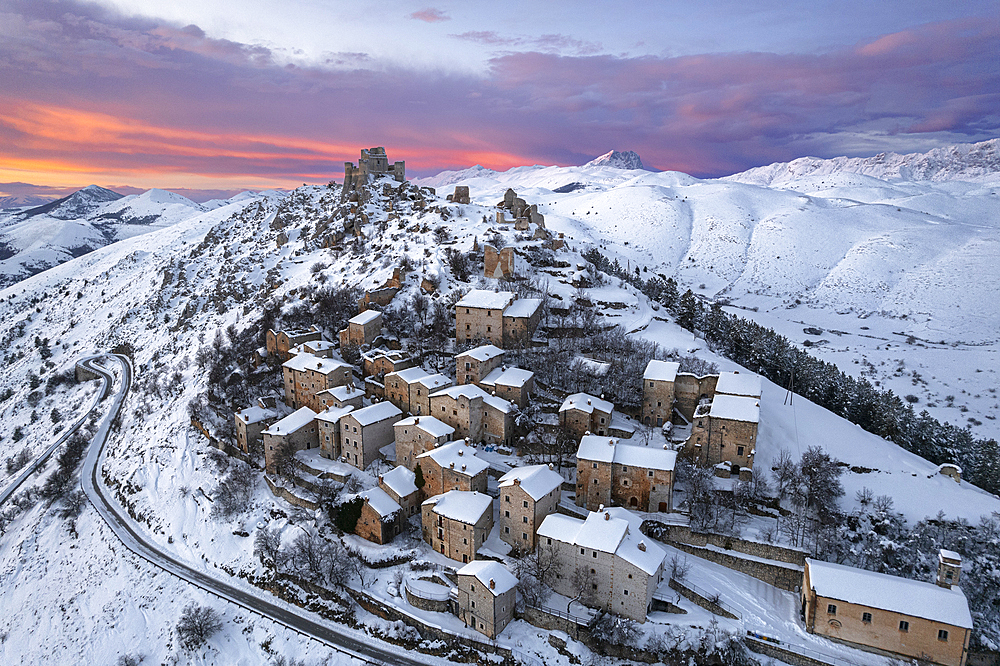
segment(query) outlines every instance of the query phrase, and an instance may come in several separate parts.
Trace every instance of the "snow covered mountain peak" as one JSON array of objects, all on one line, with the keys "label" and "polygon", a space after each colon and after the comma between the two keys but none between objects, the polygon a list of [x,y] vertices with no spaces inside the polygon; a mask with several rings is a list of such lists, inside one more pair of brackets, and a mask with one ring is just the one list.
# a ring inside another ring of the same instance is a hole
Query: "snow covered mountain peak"
[{"label": "snow covered mountain peak", "polygon": [[95,185],[90,185],[68,196],[20,213],[25,218],[45,214],[52,218],[66,220],[84,217],[104,204],[122,199],[123,195],[108,189]]},{"label": "snow covered mountain peak", "polygon": [[640,157],[635,151],[622,151],[612,150],[588,162],[582,166],[589,167],[610,167],[629,170],[645,170]]}]

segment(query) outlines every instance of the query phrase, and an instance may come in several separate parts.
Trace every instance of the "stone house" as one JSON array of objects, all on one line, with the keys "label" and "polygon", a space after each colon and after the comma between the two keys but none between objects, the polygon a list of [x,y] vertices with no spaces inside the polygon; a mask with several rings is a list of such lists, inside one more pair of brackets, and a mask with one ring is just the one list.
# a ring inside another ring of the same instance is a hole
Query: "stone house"
[{"label": "stone house", "polygon": [[380,348],[362,353],[362,371],[364,377],[374,376],[382,379],[386,374],[413,367],[415,363],[413,359],[405,355],[402,351]]},{"label": "stone house", "polygon": [[547,465],[536,465],[525,467],[515,468],[500,478],[498,482],[499,494],[499,523],[501,539],[513,546],[515,550],[522,552],[531,552],[535,550],[537,529],[546,516],[555,512],[560,499],[563,477]]},{"label": "stone house", "polygon": [[421,512],[423,540],[430,545],[433,550],[455,560],[467,563],[475,560],[478,549],[483,546],[494,524],[493,513],[493,501],[490,496],[477,492],[453,490],[446,493],[431,497],[421,504]]},{"label": "stone house", "polygon": [[616,439],[594,435],[582,437],[577,454],[577,481],[576,504],[593,511],[602,506],[623,506],[636,511],[657,512],[671,511],[676,452],[665,448],[627,444]]},{"label": "stone house", "polygon": [[674,384],[675,409],[683,418],[686,422],[690,423],[694,417],[695,412],[700,404],[711,400],[714,395],[719,376],[714,374],[702,376],[696,376],[692,374],[678,372]]},{"label": "stone house", "polygon": [[304,353],[292,357],[282,365],[285,396],[285,403],[294,409],[307,405],[316,412],[323,409],[317,397],[317,393],[333,387],[351,384],[353,380],[351,365],[331,359],[321,358]]},{"label": "stone house", "polygon": [[967,660],[970,635],[973,624],[966,597],[959,589],[951,587],[951,582],[957,582],[961,562],[960,555],[942,550],[939,559],[938,584],[907,579],[806,558],[801,597],[802,611],[807,631],[880,654],[919,660],[950,666],[964,666]]},{"label": "stone house", "polygon": [[455,431],[452,427],[432,416],[413,416],[394,423],[395,440],[396,464],[412,471],[416,465],[416,457],[452,440]]},{"label": "stone house", "polygon": [[456,340],[458,344],[482,340],[506,348],[526,345],[539,323],[542,303],[540,299],[515,299],[513,292],[494,292],[486,290],[471,290],[456,305]]},{"label": "stone house", "polygon": [[268,355],[275,355],[281,363],[287,361],[292,355],[290,351],[293,347],[307,342],[322,340],[322,334],[319,328],[314,325],[307,329],[301,330],[277,331],[269,329],[266,334],[265,347]]},{"label": "stone house", "polygon": [[321,456],[333,460],[339,460],[343,454],[341,442],[341,430],[340,419],[355,409],[355,406],[349,404],[342,407],[329,407],[316,415],[316,420]]},{"label": "stone house", "polygon": [[442,374],[429,375],[429,374],[415,380],[409,384],[409,404],[410,412],[415,415],[430,414],[430,395],[439,390],[452,385],[452,380],[448,377]]},{"label": "stone house", "polygon": [[420,466],[425,483],[422,489],[425,496],[430,497],[448,492],[452,490],[471,491],[487,493],[489,463],[477,457],[473,448],[465,440],[456,440],[416,456],[416,464]]},{"label": "stone house", "polygon": [[335,387],[317,392],[316,397],[319,407],[323,409],[336,408],[338,409],[349,405],[359,409],[363,406],[364,392],[353,385],[349,383],[344,385]]},{"label": "stone house", "polygon": [[450,202],[462,204],[470,204],[470,194],[468,186],[456,186],[453,194],[447,196],[447,200]]},{"label": "stone house", "polygon": [[361,514],[355,527],[355,534],[369,541],[379,544],[386,544],[401,532],[405,520],[405,516],[401,506],[380,487],[375,487],[360,493],[356,496],[363,499]]},{"label": "stone house", "polygon": [[713,466],[723,463],[729,463],[737,474],[740,468],[752,469],[755,454],[756,440],[760,415],[759,398],[717,394],[710,403],[700,405],[695,412],[691,432],[687,445],[695,459],[702,465]]},{"label": "stone house", "polygon": [[679,363],[656,360],[651,360],[646,367],[643,377],[643,397],[641,418],[644,425],[660,427],[672,421],[674,399],[674,385],[679,367]]},{"label": "stone house", "polygon": [[606,509],[599,512],[593,512],[584,520],[556,513],[546,516],[538,530],[538,548],[553,548],[560,564],[552,584],[554,591],[571,598],[578,598],[586,605],[643,623],[651,608],[653,593],[662,581],[666,552],[653,541],[644,537],[639,530],[641,520],[624,512],[619,513]]},{"label": "stone house", "polygon": [[415,473],[404,467],[398,466],[378,478],[378,487],[387,493],[401,508],[404,515],[408,517],[417,513],[420,502],[421,493],[415,484]]},{"label": "stone house", "polygon": [[492,639],[496,638],[513,618],[518,579],[501,563],[490,560],[477,560],[469,563],[458,570],[457,596],[458,616],[465,624]]},{"label": "stone house", "polygon": [[491,344],[487,344],[461,353],[455,356],[456,364],[456,385],[471,384],[477,384],[495,369],[501,366],[503,362],[503,350]]},{"label": "stone house", "polygon": [[237,412],[234,414],[237,445],[239,449],[248,454],[254,448],[263,441],[263,431],[278,419],[278,413],[274,408],[273,403],[269,408],[263,399],[259,399],[257,404]]},{"label": "stone house", "polygon": [[515,404],[522,409],[527,405],[528,399],[534,388],[533,380],[534,376],[533,372],[515,367],[502,366],[493,370],[476,385],[491,394]]},{"label": "stone house", "polygon": [[440,374],[432,375],[419,367],[413,367],[387,374],[384,379],[385,393],[385,398],[405,412],[413,414],[424,414],[429,413],[429,397],[432,392],[451,384],[450,378]]},{"label": "stone house", "polygon": [[364,311],[350,319],[346,328],[339,331],[338,336],[341,347],[353,344],[360,346],[369,345],[381,334],[382,324],[382,313],[376,310],[370,309]]},{"label": "stone house", "polygon": [[270,474],[275,474],[275,453],[290,445],[295,451],[316,448],[319,444],[316,420],[316,413],[308,407],[303,407],[273,424],[262,433],[265,459],[265,469]]},{"label": "stone house", "polygon": [[305,353],[311,354],[318,357],[327,358],[331,358],[333,354],[334,344],[322,338],[321,340],[311,341],[294,346],[290,351],[290,356]]},{"label": "stone house", "polygon": [[504,399],[491,395],[476,385],[462,385],[447,388],[430,395],[430,413],[454,428],[456,437],[469,439],[473,442],[484,442],[496,445],[510,445],[513,437],[513,405]]},{"label": "stone house", "polygon": [[578,436],[583,436],[589,433],[600,435],[609,435],[614,409],[613,403],[584,393],[577,393],[566,397],[559,410],[559,422],[563,428]]},{"label": "stone house", "polygon": [[379,450],[393,441],[394,432],[393,424],[400,419],[402,413],[396,406],[388,402],[380,402],[359,410],[352,411],[340,417],[341,427],[341,456],[344,461],[364,471],[373,462],[380,457]]},{"label": "stone house", "polygon": [[727,395],[748,397],[760,400],[762,392],[762,378],[757,374],[745,372],[733,371],[731,372],[723,372],[719,374],[715,391],[716,395],[722,394]]}]

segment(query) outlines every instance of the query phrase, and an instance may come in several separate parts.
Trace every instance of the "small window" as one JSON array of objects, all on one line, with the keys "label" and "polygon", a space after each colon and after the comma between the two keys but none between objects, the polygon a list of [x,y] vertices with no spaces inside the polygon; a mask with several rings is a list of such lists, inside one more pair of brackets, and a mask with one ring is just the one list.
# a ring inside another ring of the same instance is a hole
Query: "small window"
[{"label": "small window", "polygon": [[649,385],[651,388],[654,387],[654,383],[655,382],[651,381],[650,380]]},{"label": "small window", "polygon": [[551,538],[547,538],[546,541],[547,541],[547,545],[551,545],[552,541]]},{"label": "small window", "polygon": [[739,456],[743,456],[744,454],[744,447],[742,446],[738,446],[737,449],[737,455]]},{"label": "small window", "polygon": [[652,478],[654,476],[654,472],[651,470],[649,471],[648,472],[648,477]]},{"label": "small window", "polygon": [[862,616],[862,622],[868,624],[872,623],[872,614],[867,612],[865,612]]},{"label": "small window", "polygon": [[628,596],[629,593],[628,590],[624,590],[623,592],[624,596]]},{"label": "small window", "polygon": [[522,533],[522,538],[523,540],[527,540],[527,535],[526,533]]},{"label": "small window", "polygon": [[593,551],[592,555],[594,559],[598,557],[598,555],[597,551]]},{"label": "small window", "polygon": [[527,516],[522,516],[522,522],[526,524],[528,521],[528,520]]},{"label": "small window", "polygon": [[505,495],[505,501],[506,503],[510,503],[510,497],[509,495]]},{"label": "small window", "polygon": [[524,508],[528,508],[528,501],[524,500],[523,502],[523,506]]},{"label": "small window", "polygon": [[510,512],[505,510],[504,514],[505,518],[510,518]]},{"label": "small window", "polygon": [[827,611],[828,614],[832,615],[836,615],[837,611],[837,609],[836,605],[832,604],[828,604]]},{"label": "small window", "polygon": [[598,467],[598,465],[595,461],[592,465],[593,469],[597,469]]},{"label": "small window", "polygon": [[580,553],[581,555],[585,554],[585,549],[583,548],[580,549]]},{"label": "small window", "polygon": [[510,532],[510,528],[505,526],[504,530],[505,534],[509,534]]},{"label": "small window", "polygon": [[908,621],[903,620],[905,621],[900,621],[899,626],[899,631],[902,632],[908,632],[909,628],[909,624]]},{"label": "small window", "polygon": [[947,642],[948,640],[948,631],[942,629],[938,631],[938,640],[940,641]]}]

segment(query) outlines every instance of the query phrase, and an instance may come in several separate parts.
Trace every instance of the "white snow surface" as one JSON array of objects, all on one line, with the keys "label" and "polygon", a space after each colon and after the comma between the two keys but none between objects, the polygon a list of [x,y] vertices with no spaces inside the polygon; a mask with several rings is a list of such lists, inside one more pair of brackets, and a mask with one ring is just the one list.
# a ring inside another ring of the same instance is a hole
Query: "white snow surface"
[{"label": "white snow surface", "polygon": [[758,423],[760,419],[760,399],[736,395],[716,394],[712,402],[710,414],[712,417],[753,423]]},{"label": "white snow surface", "polygon": [[724,372],[720,373],[716,388],[716,393],[721,394],[759,398],[761,394],[761,377],[753,373],[741,372]]},{"label": "white snow surface", "polygon": [[467,564],[457,571],[458,576],[475,576],[495,597],[515,588],[519,581],[504,565],[491,560],[477,560]]},{"label": "white snow surface", "polygon": [[501,488],[515,485],[515,478],[519,483],[521,488],[534,500],[538,500],[554,490],[561,487],[563,480],[562,476],[553,470],[547,465],[536,465],[524,467],[518,467],[505,474],[498,480],[497,485]]},{"label": "white snow surface", "polygon": [[493,498],[478,492],[472,491],[452,490],[425,500],[422,504],[431,506],[434,513],[450,519],[471,525],[475,524],[486,512],[492,510]]}]

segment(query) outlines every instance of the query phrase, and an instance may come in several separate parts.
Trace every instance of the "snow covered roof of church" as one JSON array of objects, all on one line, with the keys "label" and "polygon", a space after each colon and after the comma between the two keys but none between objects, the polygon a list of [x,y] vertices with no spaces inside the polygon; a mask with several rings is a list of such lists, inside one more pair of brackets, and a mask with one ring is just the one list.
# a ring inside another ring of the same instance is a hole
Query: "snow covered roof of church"
[{"label": "snow covered roof of church", "polygon": [[503,310],[514,300],[514,293],[505,291],[497,292],[477,289],[469,291],[461,300],[456,303],[456,307],[460,307]]},{"label": "snow covered roof of church", "polygon": [[328,374],[340,368],[352,368],[348,364],[332,359],[318,357],[307,353],[304,353],[293,356],[281,366],[285,367],[298,371],[312,370],[320,372],[322,374]]},{"label": "snow covered roof of church", "polygon": [[382,489],[378,487],[374,487],[365,491],[359,493],[355,496],[365,498],[370,506],[380,517],[386,517],[401,510],[400,505]]},{"label": "snow covered roof of church", "polygon": [[755,423],[759,423],[759,398],[717,394],[712,401],[710,413],[710,417]]},{"label": "snow covered roof of church", "polygon": [[355,411],[349,415],[362,426],[366,426],[378,422],[400,416],[403,412],[389,401],[383,401]]},{"label": "snow covered roof of church", "polygon": [[519,485],[532,499],[537,500],[545,496],[553,490],[561,487],[563,480],[562,476],[553,470],[547,465],[535,465],[524,467],[518,467],[503,475],[498,482],[498,487],[507,487],[515,485],[515,480],[519,480]]},{"label": "snow covered roof of church", "polygon": [[397,495],[401,497],[405,497],[417,492],[417,488],[415,484],[415,473],[404,466],[398,466],[390,471],[380,476],[380,483],[391,490]]},{"label": "snow covered roof of church", "polygon": [[515,367],[508,368],[496,368],[489,373],[480,383],[487,386],[494,386],[499,385],[503,386],[522,387],[533,378],[534,373],[530,371]]},{"label": "snow covered roof of church", "polygon": [[586,412],[591,413],[596,409],[606,413],[611,413],[614,409],[613,403],[590,395],[585,393],[577,393],[568,396],[562,404],[559,411],[574,409]]},{"label": "snow covered roof of church", "polygon": [[308,407],[303,407],[271,425],[271,427],[264,431],[264,434],[281,435],[286,435],[297,431],[312,422],[316,418],[316,413]]},{"label": "snow covered roof of church", "polygon": [[504,566],[498,562],[491,560],[474,560],[457,571],[458,576],[470,575],[475,577],[495,596],[503,594],[515,588],[519,580]]},{"label": "snow covered roof of church", "polygon": [[591,512],[585,521],[560,514],[551,514],[545,517],[538,530],[538,536],[551,538],[584,548],[614,554],[650,575],[654,575],[661,565],[666,555],[664,550],[640,533],[634,535],[630,530],[631,521],[613,515],[609,510]]},{"label": "snow covered roof of church", "polygon": [[719,376],[716,389],[716,394],[724,394],[736,396],[746,396],[760,399],[762,390],[762,381],[760,376],[753,373],[745,372],[722,372]]},{"label": "snow covered roof of church", "polygon": [[320,412],[316,416],[316,420],[332,423],[336,423],[345,415],[351,412],[356,408],[352,405],[346,405],[340,408],[330,407]]},{"label": "snow covered roof of church", "polygon": [[360,325],[362,326],[378,318],[383,314],[379,311],[369,309],[355,316],[348,320],[348,324]]},{"label": "snow covered roof of church", "polygon": [[653,446],[631,445],[617,438],[594,435],[585,435],[581,440],[577,453],[577,459],[598,462],[614,463],[647,469],[662,470],[674,470],[677,456],[675,451]]},{"label": "snow covered roof of church", "polygon": [[649,360],[643,376],[643,380],[660,381],[667,381],[671,382],[675,381],[677,373],[679,369],[679,363],[659,360]]},{"label": "snow covered roof of church", "polygon": [[958,588],[945,588],[929,582],[918,581],[807,558],[806,563],[810,584],[818,596],[935,621],[971,630],[973,624],[966,597]]},{"label": "snow covered roof of church", "polygon": [[527,298],[515,300],[504,313],[505,317],[527,318],[533,316],[542,305],[542,299]]},{"label": "snow covered roof of church", "polygon": [[246,424],[254,424],[277,416],[277,412],[271,409],[263,408],[258,405],[255,405],[239,411],[236,415],[239,420]]},{"label": "snow covered roof of church", "polygon": [[475,476],[490,467],[488,462],[476,456],[475,450],[464,440],[456,440],[416,456],[418,461],[423,458],[429,458],[442,468],[449,468],[470,476]]},{"label": "snow covered roof of church", "polygon": [[412,416],[395,423],[395,427],[414,427],[424,431],[431,436],[435,438],[452,435],[455,431],[453,427],[432,416],[425,415],[421,416]]},{"label": "snow covered roof of church", "polygon": [[423,502],[422,506],[431,505],[434,513],[450,519],[456,520],[468,524],[475,524],[488,511],[492,511],[492,497],[475,491],[469,491],[451,490],[446,493],[429,498]]},{"label": "snow covered roof of church", "polygon": [[456,359],[468,356],[478,361],[483,362],[504,354],[504,350],[490,344],[480,346],[457,355]]}]

